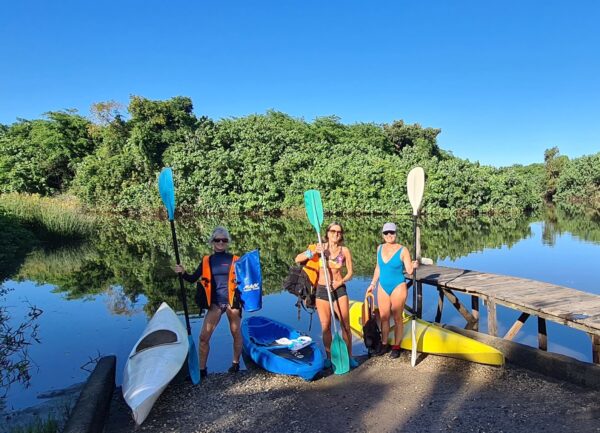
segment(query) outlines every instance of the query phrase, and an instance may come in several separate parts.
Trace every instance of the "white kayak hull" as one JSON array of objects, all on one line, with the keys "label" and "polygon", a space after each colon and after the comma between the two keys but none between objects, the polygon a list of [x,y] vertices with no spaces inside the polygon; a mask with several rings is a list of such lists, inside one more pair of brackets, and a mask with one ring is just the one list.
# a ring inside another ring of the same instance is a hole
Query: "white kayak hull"
[{"label": "white kayak hull", "polygon": [[180,370],[187,356],[189,345],[187,332],[181,321],[170,307],[164,301],[149,322],[130,353],[125,367],[122,388],[123,396],[133,413],[133,417],[138,425],[145,420],[154,404],[165,388]]}]

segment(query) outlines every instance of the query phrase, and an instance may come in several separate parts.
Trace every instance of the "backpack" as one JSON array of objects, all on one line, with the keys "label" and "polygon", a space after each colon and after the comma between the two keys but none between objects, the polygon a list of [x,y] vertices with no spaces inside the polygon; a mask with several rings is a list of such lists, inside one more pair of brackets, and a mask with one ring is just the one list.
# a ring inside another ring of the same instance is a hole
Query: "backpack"
[{"label": "backpack", "polygon": [[297,299],[296,305],[298,309],[298,320],[300,317],[300,308],[302,307],[311,314],[311,323],[312,321],[312,315],[316,307],[316,289],[312,284],[309,277],[302,267],[303,266],[295,265],[289,268],[289,272],[282,285],[282,288],[298,298]]},{"label": "backpack", "polygon": [[363,334],[363,338],[366,349],[367,348],[369,357],[373,354],[378,353],[382,346],[382,339],[380,330],[377,323],[378,315],[375,309],[374,300],[374,296],[372,293],[368,293],[365,298],[362,312]]},{"label": "backpack", "polygon": [[298,297],[298,302],[300,302],[307,308],[315,308],[315,301],[316,291],[311,283],[309,278],[302,266],[295,265],[290,268],[287,276],[283,283],[282,288],[292,294]]}]

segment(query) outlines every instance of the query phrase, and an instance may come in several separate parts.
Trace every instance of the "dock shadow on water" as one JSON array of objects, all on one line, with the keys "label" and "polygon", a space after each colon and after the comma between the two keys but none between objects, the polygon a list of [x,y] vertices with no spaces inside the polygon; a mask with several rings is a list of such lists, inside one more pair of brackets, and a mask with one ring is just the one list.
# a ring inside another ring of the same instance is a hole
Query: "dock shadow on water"
[{"label": "dock shadow on water", "polygon": [[414,368],[410,368],[410,353],[404,352],[399,359],[393,360],[387,356],[366,360],[356,369],[345,375],[324,377],[310,383],[293,377],[273,375],[256,368],[236,374],[213,374],[196,387],[186,380],[180,380],[171,384],[157,402],[143,425],[136,427],[119,392],[115,393],[110,417],[105,428],[106,433],[119,433],[132,431],[157,432],[382,432],[531,432],[536,431],[559,432],[600,432],[600,404],[594,391],[562,383],[511,367],[491,367],[443,357],[427,356]]}]

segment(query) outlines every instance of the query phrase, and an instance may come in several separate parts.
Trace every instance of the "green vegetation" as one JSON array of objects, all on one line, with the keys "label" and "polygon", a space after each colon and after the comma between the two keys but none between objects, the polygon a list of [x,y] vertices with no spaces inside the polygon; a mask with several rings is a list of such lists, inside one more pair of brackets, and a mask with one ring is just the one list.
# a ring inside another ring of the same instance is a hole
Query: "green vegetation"
[{"label": "green vegetation", "polygon": [[561,206],[575,208],[600,216],[600,153],[586,156],[572,160],[564,165],[557,183],[556,200]]},{"label": "green vegetation", "polygon": [[6,128],[0,128],[0,192],[10,192],[36,193],[47,195],[67,190],[83,157],[93,153],[95,144],[90,133],[92,122],[71,111],[64,112],[50,112],[46,114],[47,119],[30,121],[22,120]]},{"label": "green vegetation", "polygon": [[62,430],[60,427],[61,423],[57,419],[50,415],[45,419],[39,418],[39,417],[29,424],[24,426],[18,426],[11,429],[9,433],[58,433]]},{"label": "green vegetation", "polygon": [[111,102],[93,105],[93,122],[71,111],[50,112],[41,120],[21,120],[9,126],[0,125],[0,193],[16,192],[46,196],[60,194],[73,195],[95,210],[128,214],[153,214],[161,208],[156,188],[156,177],[162,166],[174,167],[179,212],[224,213],[294,213],[302,210],[302,192],[310,187],[321,190],[327,208],[343,214],[402,214],[409,211],[405,190],[405,175],[416,164],[424,166],[427,177],[423,209],[430,214],[512,214],[539,209],[545,200],[597,209],[600,186],[597,164],[600,154],[569,160],[553,148],[545,153],[545,164],[494,168],[454,157],[437,146],[438,129],[396,121],[390,124],[361,123],[346,125],[333,115],[308,122],[277,112],[216,121],[194,115],[192,101],[184,96],[162,101],[153,101],[134,95],[128,107],[128,117],[121,114],[118,105]]},{"label": "green vegetation", "polygon": [[52,410],[45,416],[36,415],[32,418],[25,420],[17,420],[16,425],[7,428],[10,433],[59,433],[63,431],[72,412],[72,408],[70,404],[65,403],[63,407],[59,407]]},{"label": "green vegetation", "polygon": [[49,236],[72,238],[82,238],[92,234],[96,226],[96,217],[84,211],[77,198],[72,196],[44,197],[37,194],[28,194],[8,193],[0,195],[0,213],[17,219],[19,223],[38,231],[39,236],[43,231]]},{"label": "green vegetation", "polygon": [[[116,314],[128,314],[130,305],[142,294],[148,298],[147,310],[152,313],[163,300],[179,308],[177,281],[173,272],[173,256],[170,229],[166,220],[106,216],[94,218],[93,235],[85,237],[85,243],[66,242],[70,238],[55,238],[50,243],[35,237],[39,230],[30,231],[12,215],[0,215],[7,228],[0,236],[11,249],[0,258],[3,279],[26,280],[52,284],[70,300],[104,293],[109,296],[109,304]],[[277,217],[273,216],[206,215],[199,218],[182,218],[177,221],[181,258],[188,271],[195,269],[202,255],[211,253],[206,241],[215,225],[224,224],[229,228],[234,239],[232,251],[239,254],[256,248],[260,250],[266,294],[279,292],[283,279],[296,254],[315,241],[313,232],[304,216]],[[436,260],[455,259],[475,251],[513,245],[521,239],[531,236],[530,223],[541,218],[545,221],[543,235],[546,242],[552,243],[556,234],[567,231],[586,241],[600,242],[599,217],[560,207],[547,207],[544,215],[503,217],[499,216],[485,216],[454,219],[429,217],[421,219],[422,241],[422,255]],[[375,249],[380,240],[379,228],[390,216],[353,216],[328,214],[325,223],[338,220],[344,225],[346,243],[353,251],[356,276],[371,275],[375,264]],[[398,226],[400,240],[412,249],[412,222],[409,215],[393,217]],[[189,286],[189,303],[193,306],[193,287]]]}]

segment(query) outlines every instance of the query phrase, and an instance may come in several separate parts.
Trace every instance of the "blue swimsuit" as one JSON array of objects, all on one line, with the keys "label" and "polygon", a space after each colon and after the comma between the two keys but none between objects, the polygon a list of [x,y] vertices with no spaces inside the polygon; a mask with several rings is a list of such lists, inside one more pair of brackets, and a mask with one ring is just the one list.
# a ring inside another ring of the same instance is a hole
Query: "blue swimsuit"
[{"label": "blue swimsuit", "polygon": [[381,287],[389,296],[397,286],[405,282],[404,271],[404,266],[401,257],[402,247],[394,253],[394,255],[390,258],[388,262],[384,262],[382,255],[383,246],[381,246],[378,251],[377,258],[380,272],[379,276],[379,280]]}]

